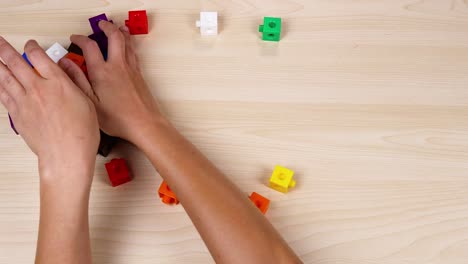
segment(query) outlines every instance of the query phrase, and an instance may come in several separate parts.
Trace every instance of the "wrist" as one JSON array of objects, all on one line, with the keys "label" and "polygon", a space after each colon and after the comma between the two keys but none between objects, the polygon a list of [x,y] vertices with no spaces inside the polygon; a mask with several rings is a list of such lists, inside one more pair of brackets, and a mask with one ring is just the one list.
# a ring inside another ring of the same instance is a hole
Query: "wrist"
[{"label": "wrist", "polygon": [[41,189],[46,189],[49,191],[55,189],[71,195],[75,193],[82,195],[89,192],[94,172],[95,162],[77,158],[73,159],[43,159],[39,158],[39,165],[40,185]]},{"label": "wrist", "polygon": [[145,122],[143,126],[141,126],[137,129],[135,129],[132,138],[131,142],[138,148],[144,152],[147,147],[151,146],[152,141],[155,136],[158,135],[161,130],[167,130],[173,126],[168,119],[161,115],[156,116],[158,117],[153,118],[147,122]]}]

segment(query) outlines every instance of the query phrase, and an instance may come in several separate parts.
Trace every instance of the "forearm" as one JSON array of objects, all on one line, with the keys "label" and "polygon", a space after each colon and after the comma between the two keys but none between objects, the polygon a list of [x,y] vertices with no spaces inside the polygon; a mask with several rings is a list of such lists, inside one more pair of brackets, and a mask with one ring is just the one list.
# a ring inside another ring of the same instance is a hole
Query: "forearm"
[{"label": "forearm", "polygon": [[52,170],[45,172],[41,170],[40,199],[40,214],[39,233],[36,257],[36,263],[76,263],[82,264],[91,263],[91,253],[89,237],[88,211],[89,197],[89,184],[75,182],[70,179],[82,179],[93,171],[89,168],[85,169],[81,168],[76,170]]},{"label": "forearm", "polygon": [[300,263],[300,261],[272,226],[244,194],[205,157],[172,126],[168,122],[162,121],[152,127],[137,145],[144,151],[158,171],[178,197],[206,244],[215,260],[219,263]]}]

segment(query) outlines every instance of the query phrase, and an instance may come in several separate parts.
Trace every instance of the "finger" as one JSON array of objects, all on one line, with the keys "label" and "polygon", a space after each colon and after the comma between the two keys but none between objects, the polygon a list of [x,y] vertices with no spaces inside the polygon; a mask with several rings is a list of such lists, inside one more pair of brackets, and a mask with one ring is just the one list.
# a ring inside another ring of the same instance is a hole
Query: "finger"
[{"label": "finger", "polygon": [[130,64],[128,65],[138,68],[138,62],[137,57],[135,53],[134,45],[130,35],[129,30],[127,26],[122,26],[119,28],[122,33],[123,33],[125,39],[126,55],[127,62]]},{"label": "finger", "polygon": [[59,62],[59,65],[70,78],[94,103],[97,103],[97,98],[91,86],[83,72],[82,72],[81,68],[77,66],[74,62],[66,58],[62,58]]},{"label": "finger", "polygon": [[89,38],[85,36],[79,35],[71,35],[70,40],[81,48],[88,68],[93,69],[95,69],[102,66],[105,62],[101,52],[97,43]]},{"label": "finger", "polygon": [[1,104],[5,107],[8,112],[12,112],[16,111],[16,103],[12,97],[10,95],[6,89],[5,90],[1,84],[0,87],[0,100]]},{"label": "finger", "polygon": [[7,68],[4,64],[0,62],[0,85],[4,91],[11,99],[18,100],[26,94],[26,91],[13,74],[10,69]]},{"label": "finger", "polygon": [[98,24],[108,38],[108,61],[117,60],[123,61],[125,58],[125,39],[124,35],[115,24],[102,20]]},{"label": "finger", "polygon": [[42,77],[47,79],[52,78],[61,73],[59,68],[39,45],[35,40],[29,40],[25,45],[25,51],[27,56],[31,63],[38,72]]},{"label": "finger", "polygon": [[40,78],[23,58],[4,38],[0,37],[0,58],[11,71],[18,81],[26,87],[27,87],[34,81]]}]

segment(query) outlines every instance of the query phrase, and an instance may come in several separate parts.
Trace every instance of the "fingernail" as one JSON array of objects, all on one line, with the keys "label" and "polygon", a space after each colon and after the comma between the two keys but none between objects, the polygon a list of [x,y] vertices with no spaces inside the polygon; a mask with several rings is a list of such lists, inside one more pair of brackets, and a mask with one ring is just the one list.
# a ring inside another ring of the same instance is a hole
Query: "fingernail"
[{"label": "fingernail", "polygon": [[26,44],[30,43],[34,44],[38,44],[36,40],[32,39],[29,39],[26,43]]},{"label": "fingernail", "polygon": [[129,28],[126,26],[121,26],[121,28],[120,28],[122,31],[129,32]]}]

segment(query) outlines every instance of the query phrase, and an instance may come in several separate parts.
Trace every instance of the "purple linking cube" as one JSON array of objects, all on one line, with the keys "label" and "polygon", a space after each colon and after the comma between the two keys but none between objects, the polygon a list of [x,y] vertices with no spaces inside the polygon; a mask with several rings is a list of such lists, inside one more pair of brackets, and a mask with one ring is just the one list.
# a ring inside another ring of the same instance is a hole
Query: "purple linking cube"
[{"label": "purple linking cube", "polygon": [[104,20],[108,21],[112,23],[114,22],[112,20],[108,20],[105,14],[101,14],[101,15],[96,16],[89,19],[92,28],[94,33],[88,36],[89,38],[94,40],[95,41],[96,41],[105,60],[107,60],[108,46],[108,39],[105,34],[99,27],[98,25],[99,21]]},{"label": "purple linking cube", "polygon": [[16,129],[12,120],[9,114],[8,115],[9,119],[11,128],[12,128],[14,132],[18,135],[19,135],[19,134]]},{"label": "purple linking cube", "polygon": [[97,34],[102,32],[98,25],[99,21],[103,20],[108,21],[107,17],[104,13],[97,16],[90,18],[89,19],[90,24],[94,33]]},{"label": "purple linking cube", "polygon": [[88,36],[91,39],[97,42],[98,45],[102,53],[107,53],[108,45],[108,39],[104,33],[105,32],[102,32],[98,33],[94,33]]}]

